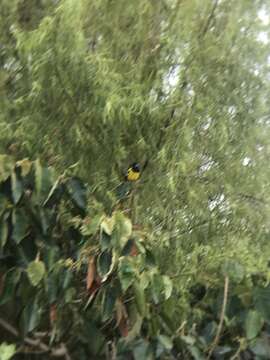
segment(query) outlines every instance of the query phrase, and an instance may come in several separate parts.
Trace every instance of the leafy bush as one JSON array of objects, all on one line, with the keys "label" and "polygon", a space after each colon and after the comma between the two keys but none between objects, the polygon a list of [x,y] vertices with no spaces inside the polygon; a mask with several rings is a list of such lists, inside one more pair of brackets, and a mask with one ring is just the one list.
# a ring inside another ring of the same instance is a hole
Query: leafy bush
[{"label": "leafy bush", "polygon": [[[7,341],[12,334],[12,341],[17,341],[17,356],[26,353],[31,357],[38,349],[46,359],[49,355],[64,356],[70,353],[75,358],[82,359],[92,357],[96,359],[159,359],[189,358],[202,359],[209,357],[220,359],[241,356],[248,359],[251,353],[259,359],[268,359],[270,350],[268,341],[270,314],[269,300],[270,290],[262,273],[246,276],[243,268],[237,260],[228,260],[218,274],[207,275],[206,269],[183,291],[178,283],[181,273],[174,280],[160,272],[154,256],[155,249],[150,245],[148,233],[138,225],[133,225],[125,213],[125,205],[106,216],[89,194],[88,187],[69,170],[56,179],[53,169],[42,166],[38,160],[32,162],[26,159],[14,163],[8,156],[0,156],[1,235],[1,289],[0,306],[1,314],[0,325],[5,331],[1,339]],[[225,280],[224,290],[222,276]]]},{"label": "leafy bush", "polygon": [[[62,174],[54,183],[52,170],[41,166],[39,161],[31,162],[25,159],[14,164],[5,156],[1,156],[1,286],[2,290],[0,303],[3,310],[12,314],[12,323],[19,324],[22,337],[30,333],[34,336],[37,331],[45,331],[45,337],[50,339],[50,344],[58,343],[64,340],[69,344],[71,351],[77,353],[77,357],[82,358],[88,354],[95,356],[104,356],[107,351],[116,351],[125,358],[127,352],[132,351],[138,357],[150,350],[161,355],[171,350],[172,343],[163,330],[154,328],[151,318],[156,316],[159,305],[170,298],[172,293],[172,281],[166,276],[160,274],[152,253],[147,247],[146,234],[141,230],[134,230],[131,221],[120,211],[115,211],[110,217],[98,213],[92,218],[87,215],[87,191],[85,186],[78,178]],[[112,341],[113,349],[108,349],[104,345]]]}]

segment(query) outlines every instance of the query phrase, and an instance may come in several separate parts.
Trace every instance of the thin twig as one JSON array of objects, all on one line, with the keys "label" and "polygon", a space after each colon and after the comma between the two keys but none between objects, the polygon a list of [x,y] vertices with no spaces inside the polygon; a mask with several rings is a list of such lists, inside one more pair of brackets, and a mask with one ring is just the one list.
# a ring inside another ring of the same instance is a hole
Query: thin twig
[{"label": "thin twig", "polygon": [[220,320],[218,326],[217,332],[213,342],[211,346],[208,354],[207,359],[208,360],[210,359],[214,350],[218,344],[219,342],[222,330],[222,328],[225,316],[226,307],[228,298],[228,295],[229,279],[227,275],[225,278],[224,285],[224,287],[223,302],[220,316]]},{"label": "thin twig", "polygon": [[215,0],[215,1],[212,8],[210,15],[209,15],[205,26],[203,30],[202,29],[201,38],[204,37],[207,32],[214,17],[214,14],[219,2],[219,0]]}]

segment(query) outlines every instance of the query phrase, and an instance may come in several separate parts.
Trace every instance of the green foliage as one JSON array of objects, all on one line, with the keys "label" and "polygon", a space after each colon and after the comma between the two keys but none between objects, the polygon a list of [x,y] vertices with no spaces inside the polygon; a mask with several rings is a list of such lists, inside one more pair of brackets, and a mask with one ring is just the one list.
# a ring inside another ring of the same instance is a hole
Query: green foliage
[{"label": "green foliage", "polygon": [[[117,1],[81,0],[2,0],[0,19],[0,152],[7,154],[0,157],[0,241],[1,253],[0,302],[25,334],[30,330],[50,330],[50,344],[67,343],[75,358],[104,357],[126,359],[132,354],[133,358],[206,358],[218,328],[225,276],[229,277],[230,284],[222,335],[211,357],[223,359],[235,356],[269,358],[268,332],[269,314],[269,189],[269,40],[269,4],[266,0],[212,1],[143,0]],[[125,169],[134,161],[145,165],[140,181],[134,184],[122,182]],[[98,341],[89,345],[89,337]],[[27,161],[39,157],[40,161]]]},{"label": "green foliage", "polygon": [[11,359],[16,352],[16,346],[13,344],[8,345],[7,343],[2,343],[0,346],[0,359],[3,360],[7,360]]}]

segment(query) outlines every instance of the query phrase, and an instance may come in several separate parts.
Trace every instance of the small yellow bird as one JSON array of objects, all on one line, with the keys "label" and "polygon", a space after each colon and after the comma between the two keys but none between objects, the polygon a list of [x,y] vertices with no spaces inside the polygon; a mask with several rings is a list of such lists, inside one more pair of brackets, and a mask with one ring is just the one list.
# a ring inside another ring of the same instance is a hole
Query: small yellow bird
[{"label": "small yellow bird", "polygon": [[131,164],[127,171],[126,175],[125,176],[125,180],[128,181],[137,181],[140,177],[141,174],[140,169],[140,165],[138,163],[134,163],[132,164]]}]

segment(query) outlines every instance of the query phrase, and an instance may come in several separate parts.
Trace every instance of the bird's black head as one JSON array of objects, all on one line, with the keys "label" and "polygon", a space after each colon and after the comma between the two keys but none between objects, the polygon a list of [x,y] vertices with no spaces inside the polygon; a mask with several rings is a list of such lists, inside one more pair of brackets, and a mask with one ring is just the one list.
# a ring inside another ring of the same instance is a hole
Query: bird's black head
[{"label": "bird's black head", "polygon": [[132,170],[135,172],[140,172],[140,165],[137,163],[133,163],[131,166]]}]

